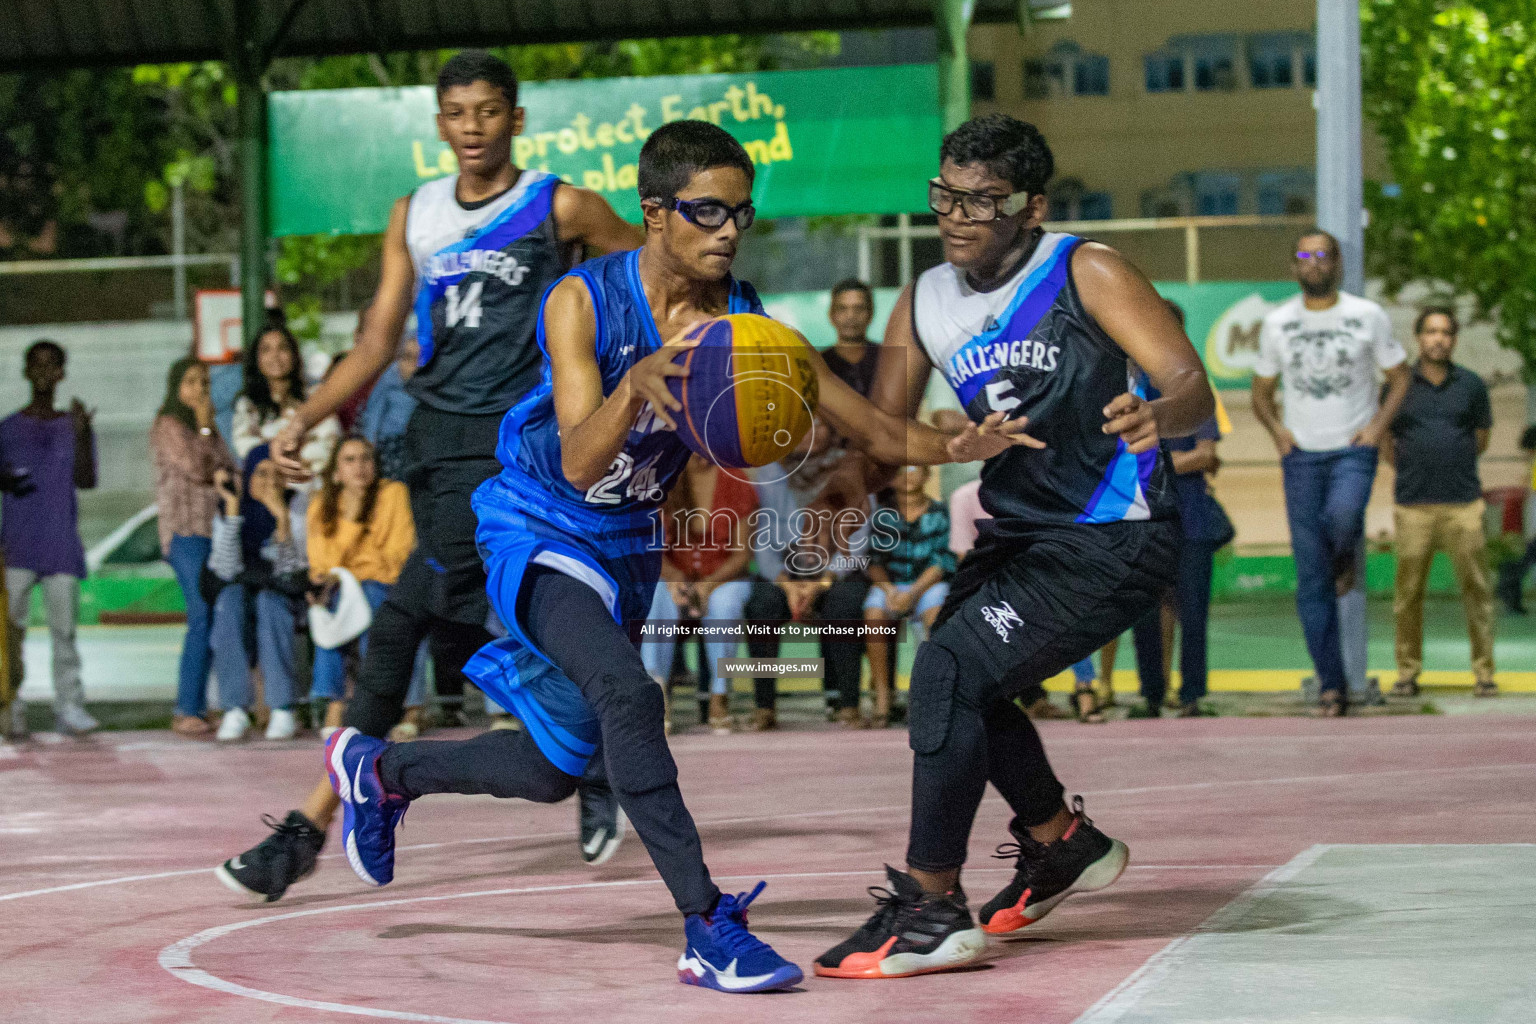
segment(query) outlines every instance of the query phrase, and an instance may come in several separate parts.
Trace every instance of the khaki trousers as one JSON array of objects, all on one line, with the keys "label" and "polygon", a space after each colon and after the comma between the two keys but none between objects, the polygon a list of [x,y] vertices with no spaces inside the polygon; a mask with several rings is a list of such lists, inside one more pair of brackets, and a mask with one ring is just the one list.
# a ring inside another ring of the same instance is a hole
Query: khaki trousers
[{"label": "khaki trousers", "polygon": [[1423,606],[1426,582],[1434,551],[1445,550],[1451,559],[1464,605],[1471,648],[1471,666],[1477,682],[1494,680],[1493,640],[1494,601],[1486,554],[1483,521],[1486,504],[1481,499],[1463,504],[1395,505],[1397,564],[1394,600],[1396,635],[1395,649],[1399,680],[1417,680],[1422,668]]}]

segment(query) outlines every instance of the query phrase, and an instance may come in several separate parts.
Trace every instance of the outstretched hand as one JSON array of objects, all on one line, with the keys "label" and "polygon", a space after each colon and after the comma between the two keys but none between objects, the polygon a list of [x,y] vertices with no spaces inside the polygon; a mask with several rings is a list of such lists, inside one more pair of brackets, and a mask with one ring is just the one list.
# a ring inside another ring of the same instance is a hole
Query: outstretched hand
[{"label": "outstretched hand", "polygon": [[283,476],[294,481],[301,482],[309,479],[311,473],[299,456],[306,432],[296,415],[269,443],[270,457]]},{"label": "outstretched hand", "polygon": [[1010,420],[1005,419],[1006,413],[1000,411],[989,414],[980,424],[968,422],[964,429],[947,443],[947,449],[952,459],[957,462],[983,461],[991,458],[1014,446],[1023,446],[1039,450],[1047,447],[1044,442],[1025,432],[1029,419],[1023,416]]}]

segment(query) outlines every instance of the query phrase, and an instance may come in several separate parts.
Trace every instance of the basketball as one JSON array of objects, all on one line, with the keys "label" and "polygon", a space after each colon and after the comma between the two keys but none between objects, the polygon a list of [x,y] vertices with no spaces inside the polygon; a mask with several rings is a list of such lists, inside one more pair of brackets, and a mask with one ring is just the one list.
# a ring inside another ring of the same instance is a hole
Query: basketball
[{"label": "basketball", "polygon": [[810,348],[797,332],[773,319],[759,314],[731,314],[700,323],[685,336],[700,344],[679,354],[673,361],[688,368],[688,376],[669,380],[669,387],[684,406],[676,415],[679,435],[692,451],[720,467],[739,468],[764,466],[788,455],[810,428],[818,399],[818,382]]}]

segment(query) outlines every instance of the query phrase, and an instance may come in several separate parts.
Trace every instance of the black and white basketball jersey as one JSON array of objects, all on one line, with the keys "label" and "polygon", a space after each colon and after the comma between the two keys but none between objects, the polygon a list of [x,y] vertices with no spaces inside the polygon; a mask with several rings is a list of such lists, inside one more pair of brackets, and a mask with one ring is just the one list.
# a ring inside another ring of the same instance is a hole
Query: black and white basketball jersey
[{"label": "black and white basketball jersey", "polygon": [[513,187],[486,203],[463,205],[455,196],[457,174],[422,184],[410,197],[405,237],[417,275],[416,314],[421,366],[406,388],[418,401],[441,411],[470,415],[503,414],[538,382],[542,356],[534,337],[543,292],[569,268],[566,254],[557,237],[552,203],[560,178],[537,170],[524,170]]},{"label": "black and white basketball jersey", "polygon": [[1071,257],[1082,238],[1049,232],[1041,237],[1034,252],[1006,283],[986,293],[971,289],[963,271],[947,263],[923,273],[915,286],[913,316],[919,344],[951,385],[968,416],[978,423],[995,410],[1029,418],[1027,431],[1047,444],[1043,451],[1015,445],[984,464],[980,502],[994,518],[1035,523],[1101,523],[1170,518],[1177,513],[1168,467],[1159,450],[1133,455],[1119,438],[1103,434],[1103,407],[1128,390],[1146,397],[1134,363],[1085,311],[1071,276]]}]

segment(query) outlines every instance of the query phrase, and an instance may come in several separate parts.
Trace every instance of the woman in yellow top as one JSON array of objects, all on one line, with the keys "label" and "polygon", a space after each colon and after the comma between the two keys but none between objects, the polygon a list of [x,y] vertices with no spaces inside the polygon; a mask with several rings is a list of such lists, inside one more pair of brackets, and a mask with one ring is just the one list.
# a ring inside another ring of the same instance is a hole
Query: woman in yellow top
[{"label": "woman in yellow top", "polygon": [[[323,471],[320,490],[311,501],[307,514],[307,550],[311,580],[324,589],[312,601],[330,604],[338,581],[330,573],[339,567],[348,570],[359,581],[371,607],[376,611],[388,595],[415,543],[415,530],[404,483],[379,478],[373,444],[353,435],[337,445]],[[339,725],[345,690],[343,647],[330,650],[316,647],[311,700],[330,699],[325,725]],[[366,651],[367,633],[356,641],[360,655]]]}]

